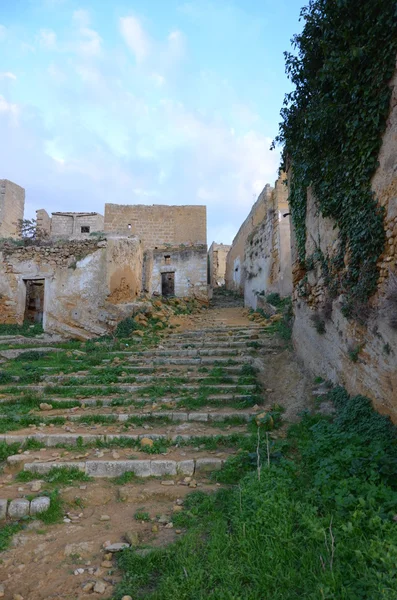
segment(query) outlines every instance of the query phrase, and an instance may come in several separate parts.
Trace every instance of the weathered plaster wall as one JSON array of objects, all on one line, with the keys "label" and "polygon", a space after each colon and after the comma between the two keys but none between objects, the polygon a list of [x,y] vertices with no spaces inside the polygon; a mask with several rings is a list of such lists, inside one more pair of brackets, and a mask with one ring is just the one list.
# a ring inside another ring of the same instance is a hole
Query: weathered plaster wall
[{"label": "weathered plaster wall", "polygon": [[273,292],[278,293],[282,296],[289,296],[292,292],[291,248],[288,197],[288,189],[284,182],[286,176],[282,175],[277,181],[267,200],[266,215],[262,221],[251,233],[248,237],[245,245],[244,268],[245,277],[244,286],[245,305],[256,309],[261,298],[267,294]]},{"label": "weathered plaster wall", "polygon": [[18,226],[19,221],[23,219],[24,215],[25,193],[24,189],[11,181],[4,179],[0,179],[0,238],[20,238]]},{"label": "weathered plaster wall", "polygon": [[[351,394],[362,394],[372,399],[376,408],[381,412],[389,414],[397,423],[397,303],[387,302],[388,290],[394,278],[389,273],[396,273],[397,247],[397,73],[392,82],[393,90],[390,113],[379,157],[379,167],[372,181],[372,188],[378,201],[386,210],[385,227],[387,240],[384,252],[379,263],[380,273],[377,292],[372,300],[372,311],[365,326],[345,319],[341,312],[341,296],[330,302],[328,291],[319,269],[314,269],[307,274],[307,284],[299,284],[302,272],[297,260],[296,245],[292,231],[292,255],[294,263],[294,303],[295,319],[293,337],[296,351],[306,366],[315,374],[345,386]],[[338,232],[331,219],[325,219],[320,215],[312,192],[308,189],[308,200],[306,221],[307,235],[306,250],[310,255],[318,245],[325,254],[334,255],[338,245]],[[325,319],[325,334],[318,333],[313,322],[315,315]],[[352,356],[359,349],[357,362],[352,362]]]},{"label": "weathered plaster wall", "polygon": [[172,245],[187,244],[206,244],[206,207],[190,205],[186,206],[151,205],[129,205],[105,204],[105,214],[104,231],[135,235],[140,238],[145,249],[153,249],[168,244]]},{"label": "weathered plaster wall", "polygon": [[140,241],[134,237],[110,237],[106,239],[68,242],[39,246],[5,248],[0,253],[0,323],[22,323],[24,318],[26,295],[26,279],[45,279],[43,327],[45,331],[81,338],[104,334],[114,326],[124,312],[125,305],[134,302],[141,290],[143,254]]},{"label": "weathered plaster wall", "polygon": [[208,300],[207,269],[207,249],[206,245],[194,245],[196,246],[176,247],[165,247],[161,249],[149,250],[145,252],[144,271],[144,287],[151,294],[162,294],[162,273],[175,273],[175,297],[191,297],[203,300]]},{"label": "weathered plaster wall", "polygon": [[213,242],[210,247],[208,253],[208,263],[210,284],[213,288],[219,286],[225,285],[226,266],[227,256],[231,248],[231,245],[220,244]]},{"label": "weathered plaster wall", "polygon": [[248,237],[253,231],[263,220],[266,216],[268,204],[273,189],[267,184],[252,207],[251,211],[239,230],[233,241],[232,245],[227,255],[225,279],[227,289],[243,294],[244,292],[245,275],[243,270],[243,266],[245,254],[245,246]]}]

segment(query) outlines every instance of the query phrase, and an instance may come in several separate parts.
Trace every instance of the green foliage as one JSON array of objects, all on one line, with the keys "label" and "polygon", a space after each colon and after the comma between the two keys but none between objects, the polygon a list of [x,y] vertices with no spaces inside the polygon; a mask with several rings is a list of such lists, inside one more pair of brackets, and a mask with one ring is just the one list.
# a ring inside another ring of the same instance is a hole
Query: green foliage
[{"label": "green foliage", "polygon": [[18,522],[16,523],[9,523],[4,526],[0,527],[0,552],[5,551],[8,547],[11,541],[12,537],[22,529],[22,524]]},{"label": "green foliage", "polygon": [[[186,534],[173,545],[152,552],[144,558],[127,549],[118,560],[124,576],[115,593],[115,600],[120,600],[124,594],[154,600],[189,599],[250,600],[254,598],[280,600],[304,598],[310,600],[395,600],[397,587],[397,530],[394,519],[397,503],[397,471],[396,430],[389,419],[374,412],[368,399],[358,396],[352,398],[341,388],[334,388],[329,395],[338,410],[334,422],[326,417],[305,414],[301,422],[290,427],[287,440],[271,441],[268,449],[262,440],[257,453],[252,443],[227,461],[223,470],[215,475],[218,480],[229,484],[238,483],[214,494],[195,493],[185,498],[184,511],[174,517],[175,525],[185,528]],[[258,453],[262,470],[258,478]],[[269,449],[270,466],[266,463]]]},{"label": "green foliage", "polygon": [[26,337],[35,337],[35,336],[43,333],[42,325],[38,323],[33,323],[26,321],[22,325],[12,324],[0,324],[0,336],[7,335],[18,335]]},{"label": "green foliage", "polygon": [[139,325],[134,319],[133,317],[128,317],[118,323],[115,332],[115,336],[119,338],[126,338],[130,336],[133,332],[139,329]]},{"label": "green foliage", "polygon": [[[53,467],[48,473],[40,477],[42,479],[51,484],[60,485],[70,485],[76,482],[84,482],[91,481],[91,478],[81,471],[76,467]],[[37,473],[33,473],[26,471],[20,471],[16,477],[17,480],[23,482],[28,482],[37,479],[38,477]]]},{"label": "green foliage", "polygon": [[[296,89],[285,97],[278,141],[284,144],[285,155],[291,161],[293,172],[290,184],[290,203],[301,263],[305,263],[306,231],[305,227],[307,190],[310,186],[317,200],[322,216],[333,218],[339,230],[339,252],[329,263],[329,274],[333,281],[333,294],[344,292],[344,314],[350,317],[359,306],[364,305],[376,288],[378,273],[377,263],[384,247],[383,213],[372,193],[370,183],[376,169],[381,140],[389,110],[390,92],[389,82],[394,71],[397,48],[395,1],[387,0],[311,0],[301,13],[305,23],[302,33],[293,38],[296,54],[286,53],[286,71]],[[343,264],[346,251],[348,258],[348,269]]]},{"label": "green foliage", "polygon": [[144,512],[143,510],[137,510],[134,515],[134,519],[138,521],[146,521],[146,522],[150,521],[150,516],[148,512]]}]

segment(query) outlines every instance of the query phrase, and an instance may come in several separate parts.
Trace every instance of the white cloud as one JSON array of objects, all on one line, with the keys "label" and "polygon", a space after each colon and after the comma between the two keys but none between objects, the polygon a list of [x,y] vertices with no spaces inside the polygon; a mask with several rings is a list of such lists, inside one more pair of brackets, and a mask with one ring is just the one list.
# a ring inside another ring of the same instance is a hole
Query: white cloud
[{"label": "white cloud", "polygon": [[56,34],[54,31],[46,29],[41,29],[39,33],[39,42],[42,47],[49,49],[54,49],[56,48],[57,38]]},{"label": "white cloud", "polygon": [[147,57],[150,51],[151,43],[140,22],[136,17],[132,16],[120,17],[120,31],[126,43],[134,54],[138,64],[143,62]]},{"label": "white cloud", "polygon": [[166,80],[164,76],[158,73],[152,73],[151,78],[151,79],[158,87],[162,87],[165,84]]},{"label": "white cloud", "polygon": [[80,42],[78,49],[80,53],[86,57],[98,57],[101,53],[102,38],[96,31],[85,27],[80,30],[82,35],[85,39]]},{"label": "white cloud", "polygon": [[14,73],[10,72],[1,72],[0,75],[0,79],[5,79],[16,80],[17,78],[17,77]]},{"label": "white cloud", "polygon": [[19,114],[19,110],[17,105],[9,102],[3,97],[5,96],[0,95],[0,113],[1,113],[5,114],[11,117],[11,123],[15,125],[17,124],[17,119]]},{"label": "white cloud", "polygon": [[73,19],[78,26],[82,28],[87,27],[90,25],[91,21],[90,15],[88,11],[83,9],[78,9],[80,10],[75,10],[73,13]]}]

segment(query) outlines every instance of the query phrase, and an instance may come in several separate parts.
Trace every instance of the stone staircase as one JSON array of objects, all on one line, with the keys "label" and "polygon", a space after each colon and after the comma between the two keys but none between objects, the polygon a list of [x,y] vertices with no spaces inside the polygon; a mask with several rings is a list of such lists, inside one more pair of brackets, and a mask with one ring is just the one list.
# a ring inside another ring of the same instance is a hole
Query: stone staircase
[{"label": "stone staircase", "polygon": [[[216,325],[181,331],[173,331],[156,346],[110,352],[98,364],[88,365],[82,351],[75,354],[60,349],[61,357],[56,366],[36,367],[41,374],[40,382],[25,385],[16,378],[6,386],[0,386],[0,401],[4,413],[0,417],[11,423],[9,432],[0,435],[0,442],[28,444],[28,450],[8,457],[8,470],[15,472],[22,469],[41,476],[55,467],[74,467],[93,477],[115,477],[132,472],[138,477],[199,477],[221,468],[224,461],[238,449],[250,430],[251,419],[264,407],[264,394],[257,382],[252,363],[255,357],[278,351],[274,341],[259,325],[251,323],[243,326]],[[28,412],[18,412],[27,394],[33,394],[32,407]],[[23,356],[19,356],[19,361],[23,366]],[[30,419],[35,422],[23,426]]]}]

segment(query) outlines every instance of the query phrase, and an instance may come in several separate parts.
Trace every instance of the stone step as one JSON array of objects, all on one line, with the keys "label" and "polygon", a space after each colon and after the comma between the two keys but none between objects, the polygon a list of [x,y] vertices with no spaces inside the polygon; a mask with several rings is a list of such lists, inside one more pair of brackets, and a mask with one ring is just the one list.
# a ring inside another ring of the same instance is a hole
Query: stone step
[{"label": "stone step", "polygon": [[[67,401],[71,401],[88,406],[111,406],[117,404],[118,406],[127,405],[132,402],[152,403],[161,404],[175,402],[180,402],[187,399],[183,397],[162,397],[153,399],[149,397],[141,397],[126,399],[116,397],[107,397],[80,398],[47,398],[47,402],[51,404],[61,403]],[[243,401],[252,398],[252,395],[246,394],[211,394],[206,397],[206,400],[211,401],[221,401],[226,404],[230,401]],[[0,399],[0,403],[6,403],[12,399]]]},{"label": "stone step", "polygon": [[[249,435],[244,432],[230,430],[214,433],[211,429],[206,432],[200,432],[200,436],[198,436],[193,433],[178,433],[174,434],[164,433],[155,433],[149,430],[138,434],[123,433],[85,433],[81,432],[67,433],[48,433],[8,434],[0,435],[0,442],[7,444],[24,444],[29,440],[34,440],[41,443],[46,447],[69,446],[76,446],[81,442],[85,445],[90,445],[98,442],[103,443],[112,443],[112,448],[116,447],[117,443],[121,445],[126,442],[130,441],[134,442],[146,438],[153,440],[166,440],[174,443],[178,443],[178,441],[189,442],[194,445],[199,437],[227,437],[233,433],[238,433],[242,435]],[[10,457],[9,464],[13,463],[12,457]],[[18,457],[24,456],[19,454]]]},{"label": "stone step", "polygon": [[[212,349],[204,348],[190,348],[176,349],[168,348],[165,350],[155,350],[157,351],[149,350],[138,353],[141,356],[152,357],[153,359],[161,357],[202,357],[215,356],[230,357],[241,356],[244,352],[240,349],[226,348],[221,349],[217,348]],[[246,353],[255,350],[252,348],[247,348],[243,351]]]},{"label": "stone step", "polygon": [[[134,383],[156,383],[169,380],[170,375],[167,371],[156,375],[136,375],[117,376],[117,381],[113,385],[128,383],[128,379],[134,378]],[[207,379],[215,379],[215,385],[218,377],[217,375],[211,377],[211,373],[193,374],[190,371],[185,373],[179,373],[176,378],[181,379],[188,379],[190,382],[205,385],[213,386],[214,383]],[[77,379],[83,382],[89,377],[95,377],[95,373],[85,374],[75,374],[60,375],[47,375],[43,381],[45,383],[67,382],[71,379]],[[221,384],[224,385],[237,384],[240,378],[245,376],[240,374],[236,375],[223,374],[219,377],[226,377],[230,384]],[[125,371],[131,369],[131,367],[126,367]],[[238,384],[248,387],[246,384]],[[186,385],[182,383],[179,385]]]},{"label": "stone step", "polygon": [[102,478],[114,478],[129,472],[133,473],[138,477],[152,477],[174,476],[181,475],[190,476],[212,472],[221,469],[224,461],[221,459],[216,458],[202,457],[204,458],[189,459],[180,461],[170,460],[114,460],[104,461],[100,460],[78,461],[52,462],[43,462],[25,463],[23,470],[40,475],[44,475],[52,470],[52,468],[69,467],[73,467],[77,468],[88,476]]},{"label": "stone step", "polygon": [[231,359],[233,364],[229,366],[243,365],[253,362],[253,357],[245,355],[234,355],[233,357],[229,357],[214,355],[215,356],[185,357],[170,357],[172,358],[166,356],[157,358],[143,358],[131,356],[128,361],[134,362],[135,366],[137,367],[153,365],[185,365],[200,366],[213,365],[213,367],[220,365],[227,365]]},{"label": "stone step", "polygon": [[[97,395],[99,387],[112,388],[109,393],[132,394],[130,395],[143,394],[146,399],[150,395],[151,391],[146,388],[150,387],[155,389],[160,385],[154,386],[115,383],[113,384],[103,384],[99,383],[96,385],[64,385],[63,388],[69,395],[62,396],[65,400],[74,398],[76,390],[82,395],[89,397],[91,395]],[[239,395],[243,392],[254,392],[258,386],[251,384],[246,385],[230,384],[213,384],[209,383],[204,385],[192,384],[180,384],[171,382],[168,387],[167,393],[172,395],[173,393],[190,392],[190,395],[195,396],[209,389],[215,394]],[[21,391],[29,391],[41,394],[42,392],[44,400],[50,398],[52,393],[57,394],[58,389],[63,385],[47,385],[16,385],[6,386],[10,389]],[[4,403],[13,398],[11,395],[11,398],[1,398],[0,403]],[[163,385],[167,386],[167,379]],[[2,388],[0,387],[0,393]]]},{"label": "stone step", "polygon": [[[125,422],[132,417],[142,419],[157,419],[166,418],[176,422],[223,422],[229,419],[238,418],[243,419],[248,423],[258,412],[248,412],[242,411],[215,412],[195,411],[190,412],[174,411],[168,411],[163,411],[142,412],[120,413],[113,413],[91,412],[86,413],[88,418],[94,415],[106,417],[121,422]],[[77,420],[84,419],[85,414],[73,414],[67,413],[67,419],[72,421]]]}]

